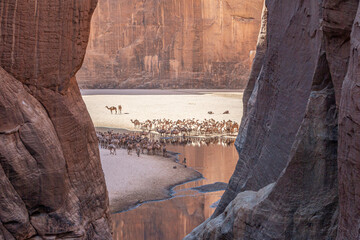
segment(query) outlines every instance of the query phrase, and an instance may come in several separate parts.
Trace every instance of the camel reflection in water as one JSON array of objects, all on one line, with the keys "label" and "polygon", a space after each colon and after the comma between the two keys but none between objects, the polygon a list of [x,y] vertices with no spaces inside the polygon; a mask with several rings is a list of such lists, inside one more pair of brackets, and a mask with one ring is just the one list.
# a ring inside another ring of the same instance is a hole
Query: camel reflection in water
[{"label": "camel reflection in water", "polygon": [[140,157],[140,151],[143,155],[146,151],[147,154],[167,156],[167,150],[166,146],[170,144],[175,146],[179,145],[204,146],[208,146],[213,144],[220,145],[227,147],[231,146],[235,142],[235,138],[226,136],[185,136],[187,135],[179,136],[171,136],[163,137],[162,135],[146,132],[137,132],[119,133],[115,133],[111,130],[106,132],[97,132],[98,141],[101,148],[109,149],[111,153],[115,150],[120,148],[127,149],[129,155],[134,149]]},{"label": "camel reflection in water", "polygon": [[112,215],[114,234],[114,240],[126,239],[139,240],[182,239],[196,227],[212,215],[215,209],[212,207],[221,197],[224,191],[205,193],[201,193],[188,189],[218,182],[228,183],[233,172],[238,159],[238,154],[233,144],[229,147],[215,144],[196,146],[179,144],[175,145],[170,144],[166,147],[169,151],[181,153],[180,159],[186,157],[188,166],[202,173],[205,178],[198,181],[194,181],[178,186],[174,190],[174,198],[164,201],[146,203],[139,207],[133,210]]}]

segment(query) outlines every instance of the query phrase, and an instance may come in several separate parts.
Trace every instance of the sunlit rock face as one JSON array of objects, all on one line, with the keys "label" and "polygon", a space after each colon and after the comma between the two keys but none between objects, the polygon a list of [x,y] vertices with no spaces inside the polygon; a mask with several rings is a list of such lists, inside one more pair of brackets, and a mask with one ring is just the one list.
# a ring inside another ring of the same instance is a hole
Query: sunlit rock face
[{"label": "sunlit rock face", "polygon": [[87,88],[244,88],[246,84],[255,52],[263,0],[152,0],[148,1],[108,0],[100,0],[92,21],[90,40],[84,64],[82,68],[77,75],[80,87]]},{"label": "sunlit rock face", "polygon": [[246,110],[236,144],[239,154],[239,161],[235,171],[214,215],[185,238],[188,239],[345,239],[356,240],[360,238],[359,224],[360,200],[358,192],[360,163],[359,130],[359,61],[358,47],[360,14],[357,0],[344,1],[336,0],[308,1],[298,1],[268,0],[266,4],[263,21],[267,26],[262,26],[252,74],[244,96]]},{"label": "sunlit rock face", "polygon": [[96,6],[96,0],[68,1],[24,1],[2,0],[0,4],[0,165],[0,239],[111,239],[107,192],[100,162],[95,131],[82,99],[74,75],[80,67],[85,53],[90,27],[91,16]]}]

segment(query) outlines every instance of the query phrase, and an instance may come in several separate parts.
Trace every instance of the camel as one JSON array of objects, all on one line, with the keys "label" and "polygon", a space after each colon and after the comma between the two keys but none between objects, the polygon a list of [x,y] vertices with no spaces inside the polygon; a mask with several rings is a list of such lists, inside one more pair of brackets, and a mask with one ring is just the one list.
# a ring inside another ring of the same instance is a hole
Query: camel
[{"label": "camel", "polygon": [[211,114],[215,114],[211,111],[209,111],[208,114],[213,115]]},{"label": "camel", "polygon": [[129,156],[133,148],[133,144],[128,144],[127,147],[127,152]]},{"label": "camel", "polygon": [[161,145],[157,142],[155,142],[152,146],[152,150],[154,155],[161,151]]},{"label": "camel", "polygon": [[136,145],[136,153],[139,158],[140,156],[141,148],[139,143],[137,144]]},{"label": "camel", "polygon": [[111,144],[116,145],[114,146],[119,147],[119,143],[120,143],[119,139],[112,139],[111,142]]},{"label": "camel", "polygon": [[116,148],[114,144],[110,144],[108,147],[108,148],[110,151],[110,155],[116,155]]},{"label": "camel", "polygon": [[153,149],[151,144],[149,143],[147,146],[147,154],[150,155],[152,150]]},{"label": "camel", "polygon": [[162,147],[163,157],[167,157],[167,153],[166,146],[164,143]]},{"label": "camel", "polygon": [[119,104],[118,108],[120,115],[122,112],[122,106],[120,105]]},{"label": "camel", "polygon": [[111,113],[112,115],[114,110],[117,115],[117,108],[113,106],[110,107],[106,106],[105,107],[112,112]]},{"label": "camel", "polygon": [[228,110],[223,113],[224,114],[230,114],[229,110]]},{"label": "camel", "polygon": [[136,119],[137,120],[132,120],[131,118],[131,121],[134,125],[135,128],[140,126],[140,121]]}]

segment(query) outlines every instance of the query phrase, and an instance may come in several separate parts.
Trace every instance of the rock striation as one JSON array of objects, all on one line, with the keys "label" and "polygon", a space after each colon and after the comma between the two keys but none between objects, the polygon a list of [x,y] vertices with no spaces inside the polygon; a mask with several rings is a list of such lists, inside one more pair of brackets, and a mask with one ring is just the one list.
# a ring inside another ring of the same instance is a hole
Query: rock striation
[{"label": "rock striation", "polygon": [[263,0],[150,0],[146,1],[108,0],[100,0],[92,21],[90,39],[83,67],[77,75],[80,87],[85,88],[245,88],[255,52]]},{"label": "rock striation", "polygon": [[343,239],[355,240],[360,238],[359,209],[359,168],[360,164],[359,139],[359,108],[358,83],[359,55],[357,50],[359,38],[359,21],[360,11],[356,12],[360,3],[356,0],[288,1],[277,0],[265,2],[262,30],[259,38],[257,54],[254,61],[251,77],[244,95],[244,103],[247,108],[236,143],[239,154],[239,161],[225,193],[212,217],[195,229],[185,239]]},{"label": "rock striation", "polygon": [[110,219],[106,186],[100,162],[95,131],[92,122],[84,104],[74,76],[81,66],[85,54],[90,28],[90,20],[96,5],[96,0],[73,1],[69,0],[55,2],[51,1],[21,1],[5,0],[0,2],[0,161],[0,239],[111,239]]}]

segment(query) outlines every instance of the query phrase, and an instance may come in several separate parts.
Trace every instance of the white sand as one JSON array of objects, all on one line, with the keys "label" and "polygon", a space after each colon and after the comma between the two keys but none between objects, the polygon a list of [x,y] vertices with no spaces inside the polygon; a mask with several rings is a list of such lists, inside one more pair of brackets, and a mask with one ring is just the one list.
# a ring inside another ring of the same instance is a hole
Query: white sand
[{"label": "white sand", "polygon": [[[190,168],[186,168],[182,165],[175,163],[172,158],[165,158],[158,156],[142,155],[138,158],[134,151],[132,155],[128,155],[126,150],[117,150],[117,156],[110,155],[109,151],[104,149],[100,149],[101,161],[109,194],[111,211],[114,212],[125,210],[140,203],[147,201],[164,199],[170,197],[170,193],[168,189],[173,186],[201,177],[201,174]],[[176,169],[172,168],[176,165]]]},{"label": "white sand", "polygon": [[[93,120],[95,127],[122,128],[133,130],[133,125],[129,119],[137,119],[141,121],[163,118],[167,118],[173,120],[193,118],[201,120],[212,118],[216,120],[231,120],[240,122],[243,110],[242,107],[242,92],[231,92],[227,91],[219,92],[203,92],[181,90],[182,92],[169,90],[165,91],[157,90],[126,90],[116,92],[109,90],[93,90],[90,94],[104,94],[102,95],[84,95],[83,98],[87,106],[89,112]],[[122,105],[123,109],[123,113],[130,113],[126,114],[111,115],[110,111],[105,108],[106,104],[108,106],[115,106]],[[221,114],[227,110],[231,111],[229,115]],[[213,111],[215,114],[209,116],[208,111]],[[116,93],[123,95],[106,95]]]}]

